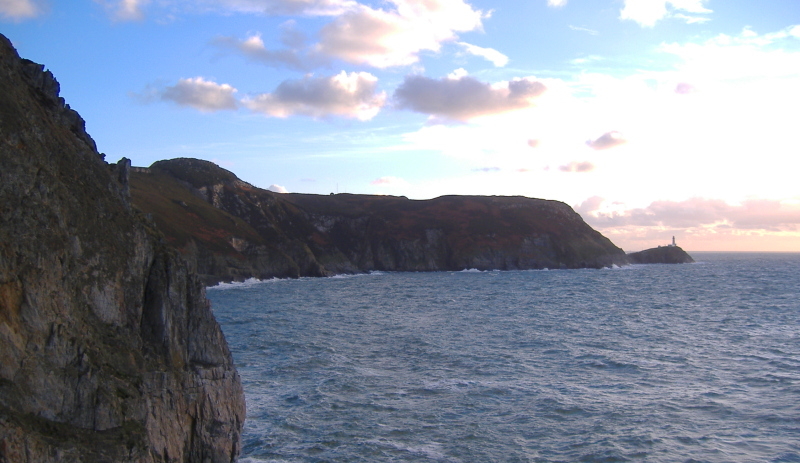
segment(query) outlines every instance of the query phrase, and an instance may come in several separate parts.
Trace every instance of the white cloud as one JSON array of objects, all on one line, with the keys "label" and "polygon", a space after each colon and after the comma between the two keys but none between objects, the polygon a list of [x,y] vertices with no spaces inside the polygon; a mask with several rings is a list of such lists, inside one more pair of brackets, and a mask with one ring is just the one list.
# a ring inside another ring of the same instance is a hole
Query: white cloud
[{"label": "white cloud", "polygon": [[377,78],[369,73],[361,72],[348,74],[344,71],[331,77],[323,76],[319,77],[307,76],[302,79],[283,81],[273,93],[267,93],[244,99],[243,104],[253,111],[274,117],[287,117],[293,115],[304,115],[318,118],[332,116],[341,116],[366,120],[375,116],[385,104],[386,96],[384,92],[376,93]]},{"label": "white cloud", "polygon": [[666,17],[680,15],[679,18],[683,19],[690,23],[694,22],[699,23],[704,22],[704,18],[691,17],[678,13],[671,13],[674,11],[679,11],[700,14],[705,14],[713,12],[705,8],[704,5],[708,0],[625,0],[623,8],[620,13],[620,19],[632,20],[644,27],[653,27],[656,22]]},{"label": "white cloud", "polygon": [[507,112],[526,108],[533,105],[533,100],[545,92],[546,88],[544,84],[531,78],[518,79],[494,84],[483,83],[472,77],[459,74],[442,79],[433,79],[422,76],[407,76],[404,81],[395,91],[394,98],[398,107],[445,119],[464,121],[482,116]]},{"label": "white cloud", "polygon": [[6,18],[16,21],[33,18],[39,15],[43,12],[43,8],[39,3],[32,0],[0,0],[0,17]]},{"label": "white cloud", "polygon": [[362,5],[339,16],[332,22],[324,26],[319,32],[320,40],[315,49],[320,53],[354,64],[365,64],[380,68],[408,65],[417,62],[421,51],[439,51],[442,42],[456,40],[456,33],[480,29],[485,15],[482,11],[476,10],[462,0],[391,0],[396,8],[390,10],[376,9]]},{"label": "white cloud", "polygon": [[584,32],[594,36],[598,35],[598,32],[594,30],[583,27],[582,27],[570,25],[568,27],[572,30],[582,32]]},{"label": "white cloud", "polygon": [[143,7],[148,4],[151,0],[94,0],[99,4],[103,5],[106,10],[115,21],[136,21],[143,20],[145,16],[144,14]]},{"label": "white cloud", "polygon": [[688,24],[700,24],[705,23],[711,21],[711,18],[708,17],[692,16],[677,13],[672,15],[672,17],[683,20]]},{"label": "white cloud", "polygon": [[273,184],[268,187],[268,190],[277,193],[288,193],[289,191],[284,187],[280,185],[276,184]]},{"label": "white cloud", "polygon": [[493,63],[497,67],[503,67],[508,63],[509,59],[507,56],[494,49],[480,47],[463,42],[458,42],[458,45],[462,46],[470,54],[481,57]]},{"label": "white cloud", "polygon": [[553,7],[562,7],[566,5],[567,4],[567,0],[547,0],[547,2],[548,6]]},{"label": "white cloud", "polygon": [[227,84],[218,84],[212,81],[207,81],[200,77],[187,79],[180,79],[176,85],[167,87],[160,93],[160,98],[165,101],[171,101],[181,106],[189,106],[204,112],[212,112],[222,110],[233,110],[237,108],[237,103],[233,94],[238,90]]}]

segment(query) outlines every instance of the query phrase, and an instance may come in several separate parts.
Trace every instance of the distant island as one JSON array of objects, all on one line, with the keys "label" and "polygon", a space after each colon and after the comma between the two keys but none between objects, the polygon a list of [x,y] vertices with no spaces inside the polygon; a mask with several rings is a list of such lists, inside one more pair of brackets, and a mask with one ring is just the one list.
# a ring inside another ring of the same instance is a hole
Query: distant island
[{"label": "distant island", "polygon": [[676,244],[674,235],[671,244],[667,245],[627,254],[628,261],[633,264],[652,264],[657,263],[672,264],[695,263],[694,259]]},{"label": "distant island", "polygon": [[131,168],[130,186],[134,206],[149,215],[166,237],[208,284],[251,278],[317,276],[378,270],[399,271],[430,271],[474,269],[485,270],[600,268],[639,262],[637,254],[629,255],[587,224],[572,208],[562,202],[515,196],[445,196],[429,200],[410,200],[404,197],[348,194],[324,195],[274,193],[248,184],[232,173],[208,161],[182,158],[157,162],[148,168]]}]

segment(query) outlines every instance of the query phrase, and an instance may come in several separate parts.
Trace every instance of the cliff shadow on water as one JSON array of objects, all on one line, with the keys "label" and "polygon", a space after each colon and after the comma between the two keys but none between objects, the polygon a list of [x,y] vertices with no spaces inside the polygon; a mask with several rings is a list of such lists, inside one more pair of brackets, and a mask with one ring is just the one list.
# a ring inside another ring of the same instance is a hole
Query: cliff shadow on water
[{"label": "cliff shadow on water", "polygon": [[231,462],[238,456],[245,408],[242,386],[225,340],[205,298],[204,285],[151,222],[131,206],[128,160],[108,166],[84,128],[84,120],[59,97],[59,83],[43,66],[20,58],[6,38],[0,35],[0,462]]}]

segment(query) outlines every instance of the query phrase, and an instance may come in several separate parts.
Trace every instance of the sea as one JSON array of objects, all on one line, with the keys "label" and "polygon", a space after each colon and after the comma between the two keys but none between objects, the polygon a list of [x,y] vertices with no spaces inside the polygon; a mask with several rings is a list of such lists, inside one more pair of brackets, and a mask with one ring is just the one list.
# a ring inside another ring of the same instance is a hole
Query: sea
[{"label": "sea", "polygon": [[206,290],[243,380],[248,409],[239,462],[800,462],[800,253],[692,253],[697,263],[678,265],[635,265],[609,269],[510,271],[391,272],[222,284]]}]

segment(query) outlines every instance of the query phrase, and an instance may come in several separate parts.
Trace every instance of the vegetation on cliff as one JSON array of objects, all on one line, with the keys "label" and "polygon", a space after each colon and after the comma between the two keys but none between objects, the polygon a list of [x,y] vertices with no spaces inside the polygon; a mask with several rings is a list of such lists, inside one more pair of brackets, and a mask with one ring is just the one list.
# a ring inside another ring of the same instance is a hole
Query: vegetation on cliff
[{"label": "vegetation on cliff", "polygon": [[625,253],[588,225],[568,206],[561,202],[521,197],[446,196],[430,200],[416,201],[401,197],[344,194],[332,195],[278,194],[254,187],[210,162],[193,159],[176,159],[154,163],[149,169],[135,168],[130,176],[133,205],[152,216],[158,226],[209,284],[219,281],[280,276],[312,276],[376,270],[420,271],[478,269],[596,268],[626,263]]},{"label": "vegetation on cliff", "polygon": [[6,462],[232,462],[238,454],[245,409],[242,387],[225,340],[205,297],[203,282],[189,271],[175,250],[166,244],[162,234],[131,206],[128,185],[129,164],[125,159],[113,167],[105,163],[84,128],[83,119],[58,96],[59,84],[41,65],[20,59],[6,38],[0,35],[0,461]]}]

